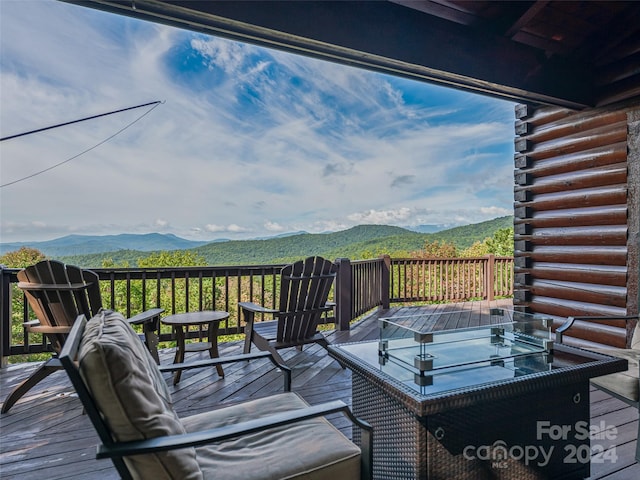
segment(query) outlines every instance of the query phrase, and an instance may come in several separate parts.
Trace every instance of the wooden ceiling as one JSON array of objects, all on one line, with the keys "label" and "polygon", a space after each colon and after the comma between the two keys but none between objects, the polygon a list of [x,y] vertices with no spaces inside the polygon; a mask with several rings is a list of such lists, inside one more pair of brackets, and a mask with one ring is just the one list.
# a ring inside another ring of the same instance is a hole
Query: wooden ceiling
[{"label": "wooden ceiling", "polygon": [[624,42],[640,31],[640,6],[635,2],[595,1],[518,1],[512,2],[498,1],[398,0],[395,3],[469,27],[489,36],[500,36],[536,49],[542,52],[548,57],[554,56],[567,57],[589,62],[606,62],[614,49],[622,47]]},{"label": "wooden ceiling", "polygon": [[414,0],[374,1],[247,1],[68,0],[74,3],[206,33],[309,55],[343,63],[519,101],[557,105],[573,108],[593,107],[603,103],[603,88],[615,84],[634,98],[640,98],[640,1],[502,1]]}]

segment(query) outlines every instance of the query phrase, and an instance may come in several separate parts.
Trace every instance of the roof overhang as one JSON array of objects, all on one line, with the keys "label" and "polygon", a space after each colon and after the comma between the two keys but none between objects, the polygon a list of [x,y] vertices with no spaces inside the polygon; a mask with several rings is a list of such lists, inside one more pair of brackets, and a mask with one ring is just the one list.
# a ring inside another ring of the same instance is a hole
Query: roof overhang
[{"label": "roof overhang", "polygon": [[518,101],[549,104],[579,109],[596,105],[594,71],[590,65],[567,56],[549,55],[539,48],[515,41],[511,38],[451,21],[415,8],[431,2],[345,1],[251,1],[63,0],[72,3],[218,36],[284,50],[377,71]]}]

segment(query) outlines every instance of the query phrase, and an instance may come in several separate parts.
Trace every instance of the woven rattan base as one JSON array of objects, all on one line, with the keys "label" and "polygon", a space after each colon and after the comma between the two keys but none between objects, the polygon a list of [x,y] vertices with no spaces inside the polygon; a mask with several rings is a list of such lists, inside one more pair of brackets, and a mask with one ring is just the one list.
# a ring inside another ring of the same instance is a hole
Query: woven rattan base
[{"label": "woven rattan base", "polygon": [[[353,412],[368,421],[374,426],[374,478],[379,480],[422,479],[485,479],[508,478],[513,479],[584,478],[589,476],[589,437],[583,438],[584,418],[589,419],[589,404],[588,381],[549,390],[516,395],[509,398],[491,399],[469,407],[452,409],[424,417],[415,414],[395,396],[353,371]],[[354,440],[359,441],[358,434],[354,431]]]}]

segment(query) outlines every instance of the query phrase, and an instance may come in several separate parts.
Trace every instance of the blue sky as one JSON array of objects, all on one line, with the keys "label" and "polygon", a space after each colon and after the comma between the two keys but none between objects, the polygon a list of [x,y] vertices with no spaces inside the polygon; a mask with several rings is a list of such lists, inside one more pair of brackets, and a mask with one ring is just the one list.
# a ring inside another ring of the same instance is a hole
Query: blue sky
[{"label": "blue sky", "polygon": [[[457,225],[475,223],[513,213],[513,103],[504,101],[118,16],[50,0],[0,0],[0,133],[2,137],[158,100],[164,102],[148,113],[149,107],[0,142],[0,199],[1,242],[46,240],[69,234],[168,233],[195,240],[254,238],[302,230],[314,233],[344,229],[360,224],[419,225],[424,224]],[[87,153],[39,175],[19,181],[90,149]],[[131,126],[104,142],[133,121]]]}]

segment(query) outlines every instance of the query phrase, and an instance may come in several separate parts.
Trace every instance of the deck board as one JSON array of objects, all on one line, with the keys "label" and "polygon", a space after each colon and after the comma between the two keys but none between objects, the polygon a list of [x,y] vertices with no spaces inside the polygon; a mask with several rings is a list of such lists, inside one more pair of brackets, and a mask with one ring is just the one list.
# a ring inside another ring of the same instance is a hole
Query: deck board
[{"label": "deck board", "polygon": [[[82,409],[63,371],[52,375],[35,387],[6,414],[0,416],[0,479],[118,479],[110,461],[94,459],[98,438]],[[176,410],[180,416],[195,414],[235,402],[269,395],[282,391],[284,378],[267,360],[225,365],[225,379],[219,378],[214,368],[185,371],[179,384],[173,387],[170,373],[164,374],[174,399]],[[638,416],[636,410],[598,390],[592,388],[591,401],[592,424],[600,423],[617,428],[617,439],[600,444],[608,448],[614,446],[618,459],[615,463],[592,461],[592,479],[627,480],[640,478],[640,465],[634,461]],[[293,348],[281,351],[285,360],[293,370],[293,389],[312,404],[339,398],[351,405],[351,376],[318,345],[310,345],[301,352]],[[444,311],[465,310],[465,314],[448,320],[447,325],[434,325],[434,329],[466,327],[480,324],[480,308],[510,306],[510,300],[490,302],[468,302],[435,306],[392,308],[385,315],[411,315],[429,310]],[[330,342],[339,343],[377,339],[377,317],[373,315],[354,324],[350,332],[328,332]],[[0,395],[3,400],[11,387],[19,382],[36,366],[32,364],[20,364],[0,369]],[[221,356],[242,353],[242,341],[220,344]],[[342,415],[327,417],[347,435],[351,436],[351,425]],[[170,364],[173,360],[173,349],[161,350],[161,364]],[[206,352],[189,354],[186,359],[206,358]]]}]

